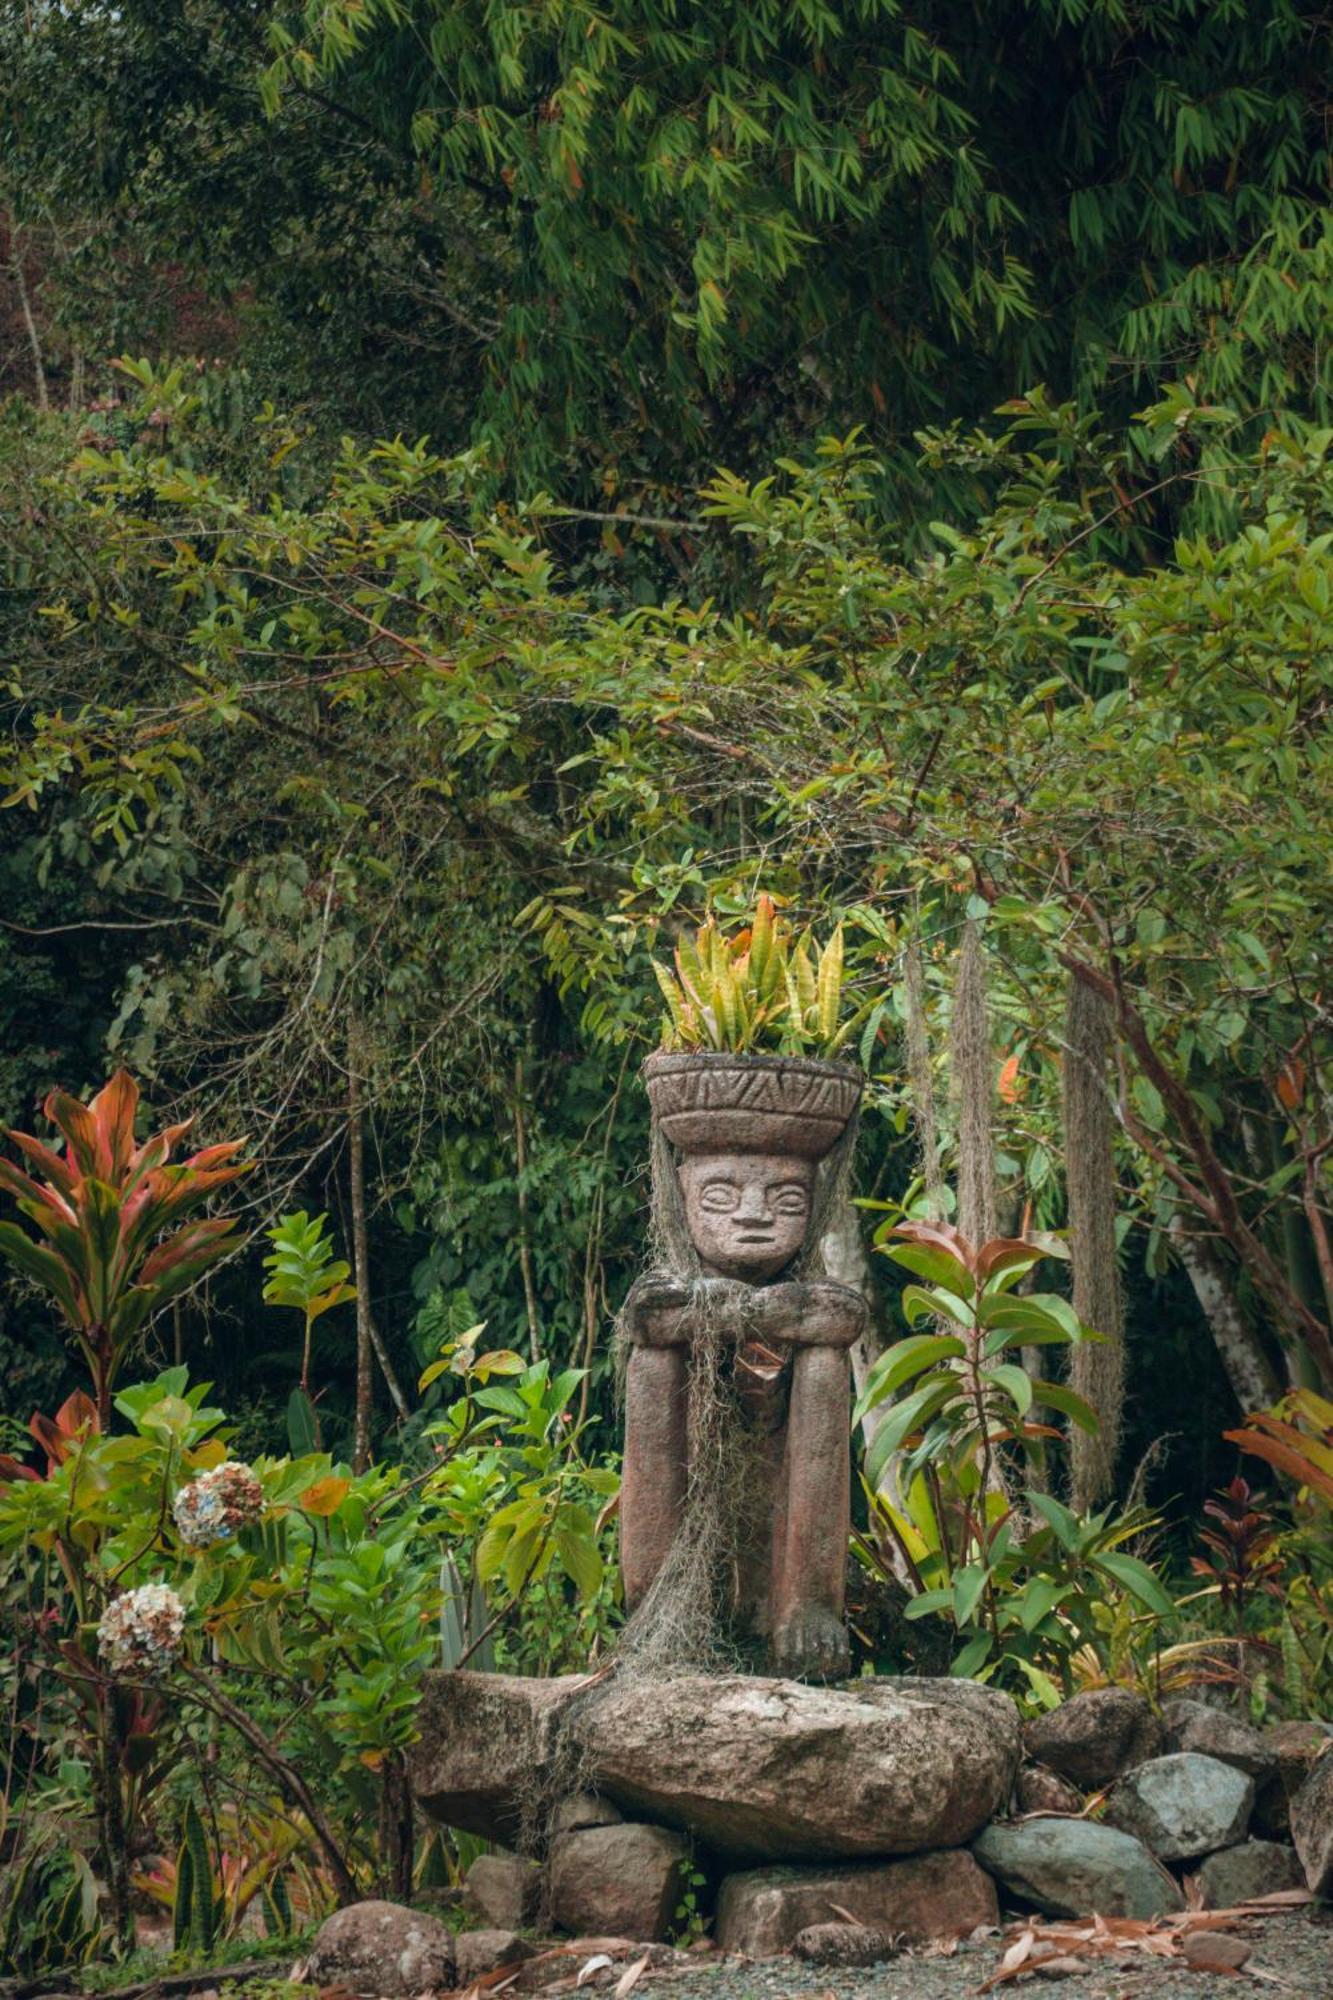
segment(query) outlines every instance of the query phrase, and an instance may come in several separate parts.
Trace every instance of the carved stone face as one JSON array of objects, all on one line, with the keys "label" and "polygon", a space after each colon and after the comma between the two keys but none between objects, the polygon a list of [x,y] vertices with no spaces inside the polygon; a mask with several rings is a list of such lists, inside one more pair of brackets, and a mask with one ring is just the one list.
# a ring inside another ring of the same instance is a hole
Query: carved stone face
[{"label": "carved stone face", "polygon": [[749,1154],[707,1154],[687,1156],[679,1170],[690,1236],[708,1274],[757,1283],[777,1275],[803,1247],[810,1218],[816,1169],[813,1161],[785,1156]]}]

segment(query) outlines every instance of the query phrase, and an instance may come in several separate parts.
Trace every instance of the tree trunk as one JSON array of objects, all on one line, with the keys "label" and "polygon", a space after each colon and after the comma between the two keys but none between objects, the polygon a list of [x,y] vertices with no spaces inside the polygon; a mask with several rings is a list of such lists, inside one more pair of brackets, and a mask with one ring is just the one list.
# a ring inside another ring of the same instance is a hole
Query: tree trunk
[{"label": "tree trunk", "polygon": [[1169,1224],[1169,1234],[1205,1316],[1242,1413],[1270,1408],[1282,1394],[1278,1378],[1238,1303],[1227,1266],[1211,1239],[1190,1231],[1178,1212]]},{"label": "tree trunk", "polygon": [[358,1081],[353,1068],[349,1077],[348,1119],[350,1204],[352,1221],[352,1243],[356,1298],[357,1347],[353,1471],[362,1473],[370,1463],[370,1443],[373,1412],[373,1342],[369,1284],[370,1277],[364,1175],[364,1128]]},{"label": "tree trunk", "polygon": [[[1193,1172],[1138,1117],[1123,1081],[1118,1109],[1121,1124],[1135,1142],[1159,1166],[1174,1188],[1231,1249],[1272,1311],[1285,1336],[1304,1342],[1326,1393],[1333,1393],[1333,1340],[1328,1323],[1295,1291],[1287,1272],[1243,1214],[1232,1175],[1218,1155],[1193,1095],[1155,1047],[1143,1015],[1129,994],[1115,959],[1106,973],[1067,951],[1057,954],[1068,971],[1103,995],[1114,1006],[1119,1031],[1141,1073],[1154,1085],[1173,1123],[1179,1148],[1192,1164]],[[1333,1249],[1329,1250],[1330,1279],[1333,1283]]]},{"label": "tree trunk", "polygon": [[979,1246],[995,1236],[996,1216],[992,1119],[993,1099],[989,1022],[983,953],[976,925],[970,918],[965,926],[956,979],[950,1041],[954,1086],[958,1109],[957,1224],[974,1246]]},{"label": "tree trunk", "polygon": [[1123,1314],[1115,1241],[1116,1193],[1112,1111],[1108,1085],[1114,1026],[1112,1011],[1100,995],[1074,978],[1070,983],[1065,1031],[1064,1092],[1065,1163],[1074,1308],[1082,1322],[1106,1338],[1073,1347],[1070,1363],[1071,1386],[1096,1411],[1100,1428],[1094,1437],[1071,1425],[1070,1436],[1073,1503],[1082,1512],[1106,1499],[1112,1491],[1122,1418],[1124,1383]]},{"label": "tree trunk", "polygon": [[541,1334],[532,1259],[526,1179],[527,1151],[524,1111],[524,1060],[519,1056],[515,1061],[513,1115],[517,1174],[516,1183],[518,1214],[518,1251],[524,1294],[531,1360],[534,1364],[541,1359]]},{"label": "tree trunk", "polygon": [[928,1030],[926,1021],[924,974],[919,937],[914,934],[908,942],[904,958],[904,991],[906,1007],[906,1047],[909,1090],[919,1146],[920,1168],[927,1199],[927,1211],[933,1220],[944,1221],[947,1215],[940,1159]]},{"label": "tree trunk", "polygon": [[[955,982],[950,1051],[958,1113],[957,1226],[975,1248],[994,1238],[997,1226],[997,1203],[994,1168],[992,1059],[984,957],[977,926],[970,918],[965,925]],[[998,1454],[992,1457],[987,1449],[985,1456],[987,1491],[1008,1496],[1007,1472]],[[965,1336],[975,1355],[980,1335]],[[960,1370],[970,1364],[955,1363]]]},{"label": "tree trunk", "polygon": [[414,1891],[415,1837],[413,1794],[405,1760],[401,1751],[391,1751],[386,1759],[383,1770],[383,1851],[387,1864],[388,1890],[391,1897],[403,1903],[409,1902]]},{"label": "tree trunk", "polygon": [[34,399],[38,408],[44,411],[49,408],[49,395],[40,336],[32,308],[23,262],[21,232],[11,218],[10,229],[11,265],[21,312],[33,357]]},{"label": "tree trunk", "polygon": [[119,1751],[114,1716],[114,1696],[108,1688],[98,1697],[98,1729],[97,1766],[94,1776],[96,1811],[109,1901],[117,1940],[124,1950],[134,1948],[134,1923],[130,1897],[129,1860],[124,1814]]}]

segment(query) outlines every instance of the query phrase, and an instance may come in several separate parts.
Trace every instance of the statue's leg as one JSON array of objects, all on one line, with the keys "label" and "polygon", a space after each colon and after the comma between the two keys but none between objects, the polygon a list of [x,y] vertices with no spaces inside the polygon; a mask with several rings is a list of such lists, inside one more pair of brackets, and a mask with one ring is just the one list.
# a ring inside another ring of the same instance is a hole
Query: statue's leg
[{"label": "statue's leg", "polygon": [[686,1352],[685,1348],[635,1346],[629,1355],[625,1392],[625,1433],[620,1515],[621,1566],[626,1607],[631,1610],[642,1600],[666,1558],[681,1521],[687,1481]]},{"label": "statue's leg", "polygon": [[785,1475],[785,1529],[775,1582],[772,1652],[775,1668],[786,1674],[825,1679],[840,1678],[850,1671],[849,1646],[844,1619],[845,1582],[850,1520],[850,1359],[845,1347],[813,1346],[799,1349],[795,1357],[787,1435]]}]

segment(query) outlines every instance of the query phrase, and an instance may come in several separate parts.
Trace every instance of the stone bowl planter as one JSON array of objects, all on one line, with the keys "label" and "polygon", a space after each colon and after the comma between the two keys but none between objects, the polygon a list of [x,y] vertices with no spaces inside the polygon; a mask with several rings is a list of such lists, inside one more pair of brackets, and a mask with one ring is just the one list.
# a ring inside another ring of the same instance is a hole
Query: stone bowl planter
[{"label": "stone bowl planter", "polygon": [[707,1051],[657,1051],[646,1059],[642,1072],[656,1123],[666,1138],[683,1153],[750,1153],[816,1160],[826,1157],[841,1137],[857,1109],[864,1085],[861,1073],[844,1064],[814,1059]]}]

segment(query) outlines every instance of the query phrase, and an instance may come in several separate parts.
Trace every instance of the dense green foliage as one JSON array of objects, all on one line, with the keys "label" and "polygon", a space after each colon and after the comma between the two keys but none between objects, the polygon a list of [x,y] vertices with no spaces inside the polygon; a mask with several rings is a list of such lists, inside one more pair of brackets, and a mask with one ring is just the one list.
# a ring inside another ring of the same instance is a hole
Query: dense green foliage
[{"label": "dense green foliage", "polygon": [[[114,1357],[145,1379],[93,1424],[36,1256],[0,1286],[0,1511],[11,1715],[0,1818],[30,1789],[42,1836],[3,1914],[36,1973],[87,1955],[103,1934],[85,1850],[122,1851],[125,1814],[147,1813],[165,1860],[143,1891],[195,1942],[235,1931],[255,1895],[282,1935],[348,1879],[406,1885],[414,1863],[401,1766],[421,1664],[434,1655],[547,1671],[583,1663],[618,1619],[606,1509],[617,1479],[611,1327],[645,1247],[647,1132],[637,1065],[660,1032],[662,966],[683,1042],[847,1047],[870,1072],[855,1183],[887,1238],[954,1213],[966,1092],[980,1108],[999,1233],[1051,1243],[1065,1224],[1063,1030],[1072,980],[1107,1011],[1126,1389],[1114,1501],[1091,1515],[1070,1507],[1062,1432],[1088,1418],[1063,1376],[1068,1278],[1035,1303],[999,1296],[988,1378],[880,1267],[868,1274],[882,1359],[859,1355],[857,1579],[917,1596],[891,1637],[859,1639],[867,1664],[972,1666],[1039,1706],[1073,1683],[1237,1674],[1257,1714],[1327,1706],[1333,1664],[1326,1490],[1333,1367],[1333,1036],[1329,1008],[1333,571],[1327,13],[1291,0],[990,0],[904,12],[891,0],[611,0],[183,0],[0,0],[0,320],[6,333],[0,412],[0,1123],[37,1133],[52,1088],[85,1098],[123,1063],[161,1122],[196,1115],[201,1145],[246,1135],[256,1171],[228,1194],[247,1237],[191,1291],[145,1305]],[[91,1661],[89,1629],[131,1586],[163,1580],[185,1605],[179,1713]],[[170,1506],[223,1456],[258,1478],[267,1512],[218,1549],[187,1547]],[[985,962],[979,1078],[949,1055],[964,927]],[[1244,1454],[1286,1490],[1225,1489],[1199,1554],[1194,1522]],[[769,911],[784,937],[820,939],[826,958],[776,980]],[[294,1747],[247,1791],[255,1717]],[[331,1641],[395,1577],[351,1656]],[[467,1858],[458,1845],[417,1854],[417,1886]],[[59,1705],[38,1698],[55,1650],[69,1671]],[[291,1790],[307,1759],[329,1777],[321,1799]],[[180,1771],[215,1789],[190,1821]]]}]

